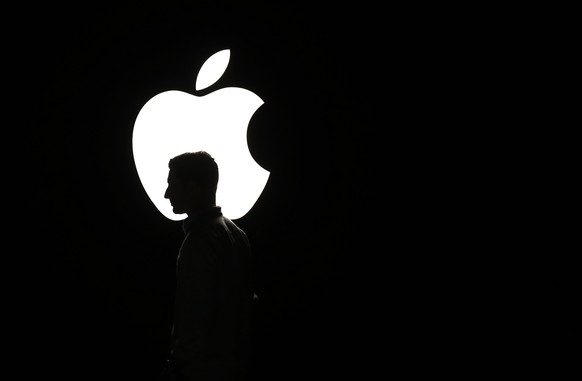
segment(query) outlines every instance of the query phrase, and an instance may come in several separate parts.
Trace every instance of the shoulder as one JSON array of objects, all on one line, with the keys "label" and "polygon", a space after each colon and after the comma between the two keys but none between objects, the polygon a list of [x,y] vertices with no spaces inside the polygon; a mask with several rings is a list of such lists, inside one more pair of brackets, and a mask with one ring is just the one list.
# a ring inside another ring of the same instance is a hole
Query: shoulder
[{"label": "shoulder", "polygon": [[210,219],[207,219],[197,224],[190,230],[185,239],[184,242],[186,246],[189,250],[200,251],[207,251],[218,250],[224,243],[228,241],[228,236],[231,230],[231,223],[221,216],[217,216]]},{"label": "shoulder", "polygon": [[247,235],[243,229],[238,226],[238,225],[228,218],[227,217],[223,217],[225,225],[226,225],[231,234],[235,234],[239,236],[245,240],[245,241],[249,241]]},{"label": "shoulder", "polygon": [[225,224],[230,228],[234,230],[240,231],[244,233],[244,231],[234,222],[230,219],[224,216],[222,216],[222,218]]}]

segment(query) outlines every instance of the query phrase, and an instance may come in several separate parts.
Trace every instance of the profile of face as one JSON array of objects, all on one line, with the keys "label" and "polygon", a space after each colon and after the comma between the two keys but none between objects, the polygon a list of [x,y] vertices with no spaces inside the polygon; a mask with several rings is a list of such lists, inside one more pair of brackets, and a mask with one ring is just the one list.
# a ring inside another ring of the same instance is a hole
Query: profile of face
[{"label": "profile of face", "polygon": [[196,190],[192,183],[186,183],[177,178],[176,177],[172,170],[170,170],[167,182],[169,183],[163,198],[169,199],[175,214],[180,214],[187,213],[193,209]]}]

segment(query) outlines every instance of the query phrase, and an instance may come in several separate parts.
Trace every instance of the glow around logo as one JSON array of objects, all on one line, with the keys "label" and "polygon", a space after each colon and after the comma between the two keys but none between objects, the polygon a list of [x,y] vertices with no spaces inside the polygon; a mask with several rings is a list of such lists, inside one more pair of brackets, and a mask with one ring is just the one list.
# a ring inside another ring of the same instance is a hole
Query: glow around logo
[{"label": "glow around logo", "polygon": [[[267,183],[269,172],[259,166],[251,156],[247,142],[247,132],[249,121],[258,108],[264,103],[262,99],[251,91],[241,88],[230,87],[220,89],[203,96],[197,96],[181,91],[171,90],[163,92],[153,97],[142,107],[135,121],[132,140],[134,160],[139,177],[146,192],[157,209],[168,219],[177,221],[186,218],[185,214],[178,215],[173,213],[171,205],[163,196],[167,185],[168,163],[171,158],[185,152],[192,152],[202,150],[209,152],[216,160],[220,172],[217,193],[217,205],[221,205],[224,215],[232,219],[237,219],[245,215],[254,205]],[[230,50],[226,49],[213,54],[202,66],[196,80],[196,90],[202,90],[214,84],[224,73],[230,60]]]}]

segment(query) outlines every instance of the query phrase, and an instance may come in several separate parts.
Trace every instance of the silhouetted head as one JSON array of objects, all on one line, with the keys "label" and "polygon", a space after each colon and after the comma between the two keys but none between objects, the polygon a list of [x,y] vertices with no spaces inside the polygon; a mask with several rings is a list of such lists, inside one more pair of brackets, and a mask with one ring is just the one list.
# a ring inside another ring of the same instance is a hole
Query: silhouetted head
[{"label": "silhouetted head", "polygon": [[168,186],[166,191],[164,197],[170,200],[175,214],[189,213],[194,213],[200,209],[211,206],[215,206],[215,198],[219,174],[218,173],[218,167],[213,157],[205,151],[200,151],[196,152],[189,152],[176,156],[169,161],[169,165]]}]

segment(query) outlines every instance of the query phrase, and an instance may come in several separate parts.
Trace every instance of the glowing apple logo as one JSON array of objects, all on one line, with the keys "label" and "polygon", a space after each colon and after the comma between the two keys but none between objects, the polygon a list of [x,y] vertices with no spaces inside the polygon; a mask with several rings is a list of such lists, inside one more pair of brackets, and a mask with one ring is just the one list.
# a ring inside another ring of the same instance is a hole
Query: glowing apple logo
[{"label": "glowing apple logo", "polygon": [[[216,196],[225,216],[234,219],[244,216],[253,206],[262,192],[268,180],[269,172],[259,166],[251,156],[247,142],[247,132],[249,121],[258,108],[263,104],[263,100],[251,91],[241,88],[230,87],[220,89],[203,96],[197,96],[184,92],[173,90],[163,92],[153,97],[142,107],[135,121],[132,140],[134,160],[139,177],[146,192],[159,211],[167,218],[176,221],[186,218],[186,214],[178,215],[173,213],[171,205],[163,196],[167,186],[168,163],[171,158],[182,153],[203,150],[209,152],[215,159],[219,168],[219,182]],[[196,80],[196,90],[202,90],[215,83],[225,71],[230,59],[230,50],[226,49],[213,54],[202,66]]]}]

